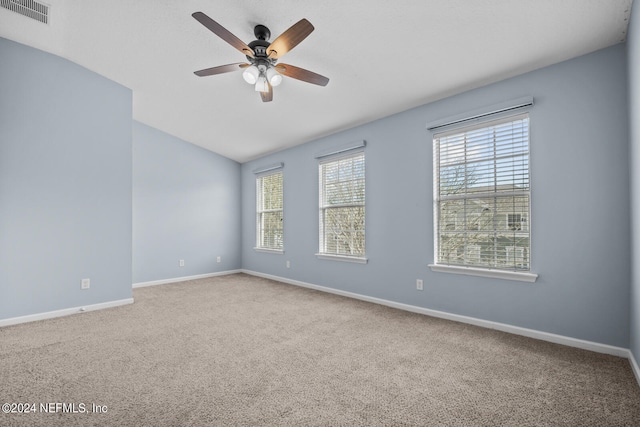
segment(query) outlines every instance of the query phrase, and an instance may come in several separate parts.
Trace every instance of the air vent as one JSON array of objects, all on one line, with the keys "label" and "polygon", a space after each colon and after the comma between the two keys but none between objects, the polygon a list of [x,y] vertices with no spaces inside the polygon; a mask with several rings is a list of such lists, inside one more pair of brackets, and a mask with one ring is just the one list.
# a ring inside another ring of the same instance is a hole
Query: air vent
[{"label": "air vent", "polygon": [[33,0],[0,0],[0,6],[7,9],[25,16],[43,23],[48,24],[49,16],[49,5]]}]

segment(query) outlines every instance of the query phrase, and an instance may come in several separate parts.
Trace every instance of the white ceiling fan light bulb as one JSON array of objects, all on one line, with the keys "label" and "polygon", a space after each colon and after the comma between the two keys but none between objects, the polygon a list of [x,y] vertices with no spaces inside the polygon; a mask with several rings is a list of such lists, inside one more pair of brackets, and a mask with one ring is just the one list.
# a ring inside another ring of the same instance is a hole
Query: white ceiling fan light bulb
[{"label": "white ceiling fan light bulb", "polygon": [[255,85],[255,91],[262,92],[268,92],[269,90],[268,83],[266,78],[264,75],[260,75],[257,80],[256,84]]},{"label": "white ceiling fan light bulb", "polygon": [[266,73],[267,78],[269,82],[273,87],[277,86],[281,83],[283,79],[281,74],[277,72],[274,68],[269,68]]},{"label": "white ceiling fan light bulb", "polygon": [[250,84],[254,84],[257,82],[260,75],[260,71],[258,69],[255,65],[251,65],[251,66],[246,68],[242,75],[245,81]]}]

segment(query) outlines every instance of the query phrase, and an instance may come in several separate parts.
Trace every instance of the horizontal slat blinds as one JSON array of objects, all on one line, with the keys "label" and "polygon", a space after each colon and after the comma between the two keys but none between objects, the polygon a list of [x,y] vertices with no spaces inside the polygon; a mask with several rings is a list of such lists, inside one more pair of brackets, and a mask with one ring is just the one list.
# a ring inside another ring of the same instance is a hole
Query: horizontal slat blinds
[{"label": "horizontal slat blinds", "polygon": [[282,169],[284,167],[284,163],[283,162],[280,162],[276,163],[264,166],[258,168],[253,170],[252,172],[257,175],[272,171],[274,171],[278,169]]},{"label": "horizontal slat blinds", "polygon": [[436,201],[437,259],[435,263],[514,270],[529,270],[530,258],[529,118],[527,113],[474,126],[434,135],[436,182]]},{"label": "horizontal slat blinds", "polygon": [[356,153],[321,161],[319,167],[320,197],[320,254],[326,254],[352,256],[365,256],[365,162],[364,151]]},{"label": "horizontal slat blinds", "polygon": [[525,108],[530,107],[534,105],[534,100],[532,96],[523,97],[502,102],[490,106],[486,106],[476,110],[467,112],[463,114],[440,119],[427,124],[427,129],[439,132],[444,132],[448,129],[456,128],[462,125],[470,125],[484,121],[513,115]]},{"label": "horizontal slat blinds", "polygon": [[327,149],[315,154],[315,158],[324,160],[324,159],[349,152],[354,152],[358,150],[362,150],[366,145],[366,140],[357,140],[359,141],[354,141]]},{"label": "horizontal slat blinds", "polygon": [[256,178],[257,190],[256,192],[257,196],[257,247],[263,249],[270,249],[283,250],[283,173],[280,171],[275,173],[265,174]]}]

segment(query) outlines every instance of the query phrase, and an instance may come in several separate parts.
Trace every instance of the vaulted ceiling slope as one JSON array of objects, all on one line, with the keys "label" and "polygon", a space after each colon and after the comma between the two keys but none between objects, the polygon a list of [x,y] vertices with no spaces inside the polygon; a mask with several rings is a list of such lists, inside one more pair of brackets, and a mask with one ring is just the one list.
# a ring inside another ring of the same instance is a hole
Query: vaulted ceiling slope
[{"label": "vaulted ceiling slope", "polygon": [[[298,1],[294,0],[183,0],[44,0],[50,6],[48,25],[0,7],[0,36],[64,57],[133,90],[133,119],[237,161],[243,162],[451,95],[613,45],[625,40],[632,0],[351,0]],[[271,41],[303,17],[310,21],[316,29],[285,57],[284,62],[314,71],[331,79],[325,88],[285,77],[283,83],[274,89],[273,102],[263,103],[250,85],[244,82],[241,71],[206,77],[195,76],[195,70],[247,60],[243,55],[191,17],[197,10],[205,13],[247,44],[254,39],[253,27],[260,23],[271,29]]]}]

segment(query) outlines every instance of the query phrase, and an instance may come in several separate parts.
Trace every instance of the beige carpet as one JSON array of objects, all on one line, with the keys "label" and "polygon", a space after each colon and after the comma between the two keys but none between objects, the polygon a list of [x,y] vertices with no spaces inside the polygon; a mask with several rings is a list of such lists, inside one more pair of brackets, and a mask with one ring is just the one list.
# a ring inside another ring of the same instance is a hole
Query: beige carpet
[{"label": "beige carpet", "polygon": [[[148,426],[281,426],[404,426],[640,426],[640,389],[626,360],[398,310],[245,275],[236,275],[137,289],[133,305],[9,327],[0,328],[0,403],[36,403],[36,413],[0,415],[1,426],[55,425]],[[107,413],[92,414],[93,404],[106,407]],[[53,413],[42,413],[41,402]]]}]

